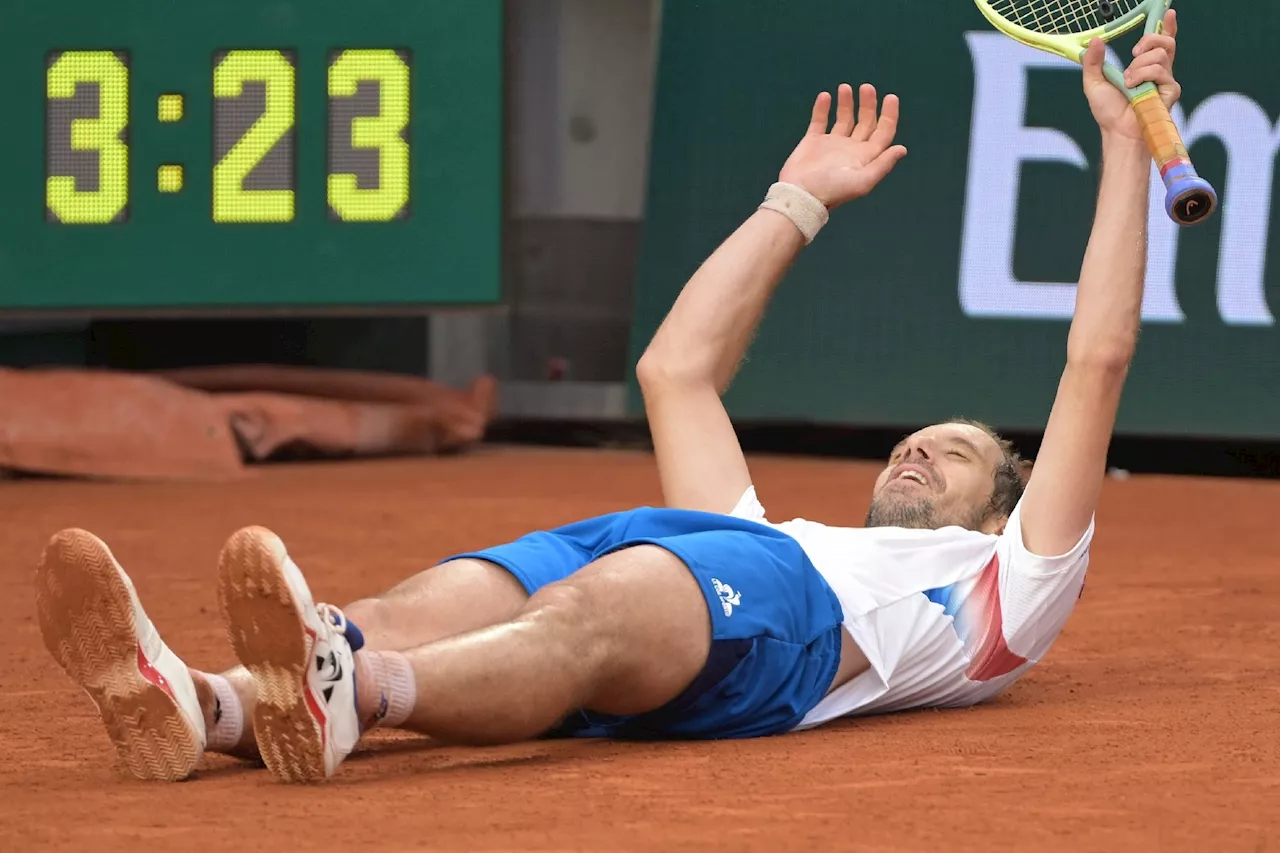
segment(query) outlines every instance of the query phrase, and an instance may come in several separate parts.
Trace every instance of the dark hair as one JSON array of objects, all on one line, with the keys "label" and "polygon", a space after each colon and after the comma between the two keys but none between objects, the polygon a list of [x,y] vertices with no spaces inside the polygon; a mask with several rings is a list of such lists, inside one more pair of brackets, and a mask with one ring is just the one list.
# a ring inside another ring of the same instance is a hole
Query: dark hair
[{"label": "dark hair", "polygon": [[1007,517],[1011,514],[1023,495],[1032,464],[1018,453],[1011,441],[1001,436],[991,427],[981,422],[965,418],[954,418],[947,422],[978,428],[993,439],[1002,452],[1003,458],[994,473],[994,486],[989,505],[989,514]]}]

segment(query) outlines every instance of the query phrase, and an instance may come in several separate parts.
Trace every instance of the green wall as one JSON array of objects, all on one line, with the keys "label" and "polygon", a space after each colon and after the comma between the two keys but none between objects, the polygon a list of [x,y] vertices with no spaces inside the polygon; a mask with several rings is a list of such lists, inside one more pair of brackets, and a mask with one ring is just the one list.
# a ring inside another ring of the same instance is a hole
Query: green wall
[{"label": "green wall", "polygon": [[[995,35],[970,3],[932,4],[929,18],[919,20],[920,4],[863,4],[837,0],[702,0],[667,4],[664,17],[644,252],[636,305],[633,352],[638,355],[687,278],[724,237],[754,210],[802,132],[814,94],[840,83],[870,81],[903,97],[901,138],[912,154],[872,197],[841,210],[784,283],[727,402],[735,419],[908,427],[963,413],[1012,429],[1042,429],[1064,361],[1068,320],[1097,190],[1098,136],[1080,92],[1079,68]],[[1199,171],[1218,188],[1224,205],[1212,223],[1179,234],[1157,205],[1153,219],[1146,324],[1119,421],[1122,434],[1280,437],[1280,288],[1272,179],[1280,137],[1280,63],[1267,35],[1280,25],[1280,6],[1258,6],[1247,29],[1202,3],[1182,3],[1178,71],[1185,88],[1181,117]]]}]

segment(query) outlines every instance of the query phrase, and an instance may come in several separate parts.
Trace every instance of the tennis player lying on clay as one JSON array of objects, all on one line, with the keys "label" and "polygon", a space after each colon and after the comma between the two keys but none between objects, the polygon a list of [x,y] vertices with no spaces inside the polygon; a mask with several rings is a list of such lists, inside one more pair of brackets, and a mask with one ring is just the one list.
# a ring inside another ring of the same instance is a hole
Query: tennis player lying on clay
[{"label": "tennis player lying on clay", "polygon": [[[1024,490],[1021,458],[991,430],[968,421],[942,422],[908,436],[894,449],[874,487],[864,528],[767,519],[721,398],[784,272],[839,206],[869,194],[908,153],[895,142],[900,102],[865,86],[840,86],[830,127],[831,95],[818,96],[808,129],[761,206],[692,276],[638,365],[667,508],[643,508],[579,522],[450,559],[379,595],[339,609],[319,603],[280,539],[261,527],[235,532],[219,557],[218,598],[231,643],[243,666],[217,676],[188,668],[159,638],[124,571],[103,542],[82,529],[59,532],[49,543],[36,576],[39,622],[47,649],[96,704],[125,766],[137,777],[176,780],[192,775],[206,750],[260,758],[282,780],[330,777],[372,727],[394,727],[457,743],[494,744],[548,736],[708,739],[778,735],[845,717],[917,708],[968,706],[993,698],[1044,658],[1082,591],[1109,440],[1140,323],[1151,156],[1127,98],[1101,75],[1102,45],[1096,42],[1085,60],[1084,91],[1102,133],[1103,166],[1096,218],[1083,267],[1062,377],[1037,461]],[[1172,72],[1176,21],[1170,13],[1164,34],[1143,37],[1128,78],[1156,83],[1166,105],[1181,94]]]}]

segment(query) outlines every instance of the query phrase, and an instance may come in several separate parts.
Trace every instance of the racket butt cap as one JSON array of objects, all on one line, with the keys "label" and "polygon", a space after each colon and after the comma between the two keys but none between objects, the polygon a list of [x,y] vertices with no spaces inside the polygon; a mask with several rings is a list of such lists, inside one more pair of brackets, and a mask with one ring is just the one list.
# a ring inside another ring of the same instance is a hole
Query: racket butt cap
[{"label": "racket butt cap", "polygon": [[1188,167],[1176,169],[1165,175],[1167,190],[1165,202],[1166,212],[1178,224],[1184,226],[1199,224],[1212,216],[1218,206],[1218,196],[1213,187]]}]

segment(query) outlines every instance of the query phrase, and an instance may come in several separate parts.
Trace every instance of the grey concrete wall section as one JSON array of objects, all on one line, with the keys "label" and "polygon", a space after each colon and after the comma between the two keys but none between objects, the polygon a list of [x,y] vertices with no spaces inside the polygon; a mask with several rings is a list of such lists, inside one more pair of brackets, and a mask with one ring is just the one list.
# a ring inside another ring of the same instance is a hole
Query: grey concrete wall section
[{"label": "grey concrete wall section", "polygon": [[631,367],[628,363],[633,279],[638,262],[640,227],[639,222],[535,218],[512,223],[521,291],[512,315],[510,334],[511,378],[525,380],[624,381]]},{"label": "grey concrete wall section", "polygon": [[[506,261],[510,302],[506,313],[448,313],[432,317],[431,374],[455,384],[485,369],[520,385],[520,410],[556,416],[556,401],[573,407],[563,415],[579,416],[589,400],[602,399],[606,408],[616,409],[616,391],[599,392],[600,384],[623,383],[633,366],[628,363],[632,293],[637,272],[645,191],[661,0],[517,0],[508,4],[508,125],[509,211]],[[548,391],[546,407],[529,402],[542,382],[590,383],[581,394]]]},{"label": "grey concrete wall section", "polygon": [[510,93],[511,213],[515,218],[544,217],[637,220],[643,216],[654,82],[657,0],[520,0],[508,4],[511,37],[509,75]]}]

